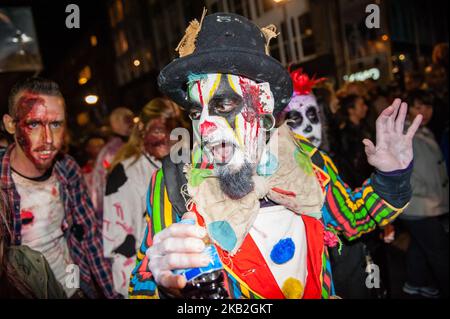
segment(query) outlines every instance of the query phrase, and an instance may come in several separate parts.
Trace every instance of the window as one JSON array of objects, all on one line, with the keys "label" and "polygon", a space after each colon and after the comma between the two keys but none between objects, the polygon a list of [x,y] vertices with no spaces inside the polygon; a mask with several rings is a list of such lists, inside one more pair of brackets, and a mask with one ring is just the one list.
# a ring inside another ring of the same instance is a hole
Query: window
[{"label": "window", "polygon": [[251,0],[248,0],[244,1],[244,2],[246,14],[246,17],[250,19],[252,19],[252,15],[250,3]]},{"label": "window", "polygon": [[254,0],[254,4],[257,18],[258,16],[259,18],[261,14],[260,9],[260,1],[258,0]]},{"label": "window", "polygon": [[287,26],[285,21],[284,20],[281,24],[281,34],[283,41],[283,45],[286,62],[287,63],[292,62],[292,58],[290,52],[289,39],[289,35],[287,30]]},{"label": "window", "polygon": [[293,37],[293,43],[295,52],[294,53],[294,60],[298,60],[300,59],[299,48],[299,38],[297,33],[297,29],[295,23],[296,22],[295,18],[291,18],[290,20],[291,24],[291,28]]},{"label": "window", "polygon": [[300,16],[298,20],[299,24],[302,45],[303,51],[303,56],[307,56],[315,54],[316,50],[315,49],[315,41],[312,26],[310,13],[309,12]]},{"label": "window", "polygon": [[243,8],[243,3],[241,2],[247,2],[244,0],[232,0],[233,10],[235,13],[243,16],[244,15]]},{"label": "window", "polygon": [[272,10],[274,6],[273,0],[262,0],[263,6],[263,11],[266,12]]}]

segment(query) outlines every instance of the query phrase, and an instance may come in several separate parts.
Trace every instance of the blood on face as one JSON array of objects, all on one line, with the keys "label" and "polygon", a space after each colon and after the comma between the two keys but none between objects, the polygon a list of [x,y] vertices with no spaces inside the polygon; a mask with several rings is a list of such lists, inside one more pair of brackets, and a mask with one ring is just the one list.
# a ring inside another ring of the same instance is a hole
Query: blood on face
[{"label": "blood on face", "polygon": [[61,148],[63,143],[65,114],[64,113],[64,104],[61,97],[38,94],[26,91],[21,94],[16,103],[16,110],[14,119],[16,124],[16,141],[28,159],[31,160],[38,169],[44,169],[50,167],[55,156]]}]

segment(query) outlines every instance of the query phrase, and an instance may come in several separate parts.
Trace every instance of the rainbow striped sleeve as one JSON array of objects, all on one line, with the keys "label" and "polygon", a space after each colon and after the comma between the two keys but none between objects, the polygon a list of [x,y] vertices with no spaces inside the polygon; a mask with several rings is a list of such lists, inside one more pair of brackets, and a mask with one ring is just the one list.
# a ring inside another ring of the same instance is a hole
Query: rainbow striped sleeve
[{"label": "rainbow striped sleeve", "polygon": [[146,217],[147,225],[143,241],[140,248],[137,253],[137,259],[136,266],[131,275],[129,290],[129,295],[130,299],[152,299],[159,298],[157,287],[151,272],[148,268],[148,258],[145,253],[152,244],[152,240],[153,236],[171,224],[177,222],[177,215],[172,213],[172,207],[168,197],[167,191],[164,184],[164,174],[162,169],[158,169],[152,176],[147,197],[147,204]]},{"label": "rainbow striped sleeve", "polygon": [[380,197],[374,189],[370,178],[366,180],[361,188],[351,190],[342,180],[339,176],[338,171],[332,161],[327,155],[322,153],[324,163],[323,170],[330,176],[330,181],[326,188],[326,197],[322,212],[325,225],[331,226],[340,232],[350,240],[357,238],[375,229],[377,225],[384,226],[396,218],[404,209],[407,205],[400,208],[394,207]]}]

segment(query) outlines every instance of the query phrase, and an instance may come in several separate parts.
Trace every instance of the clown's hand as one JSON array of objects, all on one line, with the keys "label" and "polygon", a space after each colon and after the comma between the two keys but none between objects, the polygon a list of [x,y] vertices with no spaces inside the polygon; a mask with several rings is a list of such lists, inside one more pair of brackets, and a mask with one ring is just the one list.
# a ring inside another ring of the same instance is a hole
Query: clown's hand
[{"label": "clown's hand", "polygon": [[368,139],[363,140],[368,161],[370,164],[380,171],[385,172],[390,172],[407,168],[413,159],[413,150],[412,141],[415,133],[419,127],[422,120],[422,115],[417,115],[412,124],[404,135],[404,127],[407,111],[407,104],[398,99],[396,99],[391,106],[387,108],[381,113],[376,121],[376,146]]},{"label": "clown's hand", "polygon": [[[209,265],[209,257],[201,253],[205,249],[205,245],[202,240],[206,235],[206,230],[198,225],[194,225],[175,223],[155,235],[153,240],[153,244],[146,252],[149,262],[148,266],[158,286],[165,288],[174,295],[178,295],[179,290],[185,287],[186,281],[183,276],[173,274],[172,270],[177,269],[203,267]],[[195,213],[185,213],[182,219],[196,219]]]}]

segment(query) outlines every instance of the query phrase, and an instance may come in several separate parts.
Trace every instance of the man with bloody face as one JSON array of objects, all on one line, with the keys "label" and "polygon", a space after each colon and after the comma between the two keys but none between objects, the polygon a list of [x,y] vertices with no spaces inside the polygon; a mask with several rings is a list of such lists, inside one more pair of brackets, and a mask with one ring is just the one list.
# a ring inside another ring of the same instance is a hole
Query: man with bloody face
[{"label": "man with bloody face", "polygon": [[[273,120],[289,102],[292,95],[292,82],[289,74],[278,61],[269,56],[269,40],[277,35],[273,25],[261,29],[242,16],[228,13],[216,13],[191,22],[177,50],[180,56],[162,70],[159,77],[160,90],[190,111],[196,138],[190,163],[178,164],[165,159],[161,168],[152,176],[147,203],[147,225],[146,236],[138,253],[138,262],[130,282],[130,298],[182,297],[188,280],[174,270],[209,266],[210,260],[204,253],[206,236],[214,244],[224,268],[224,286],[231,298],[331,298],[334,292],[327,247],[337,245],[337,232],[351,239],[393,220],[407,204],[411,193],[409,181],[412,158],[411,140],[421,120],[417,118],[407,134],[402,133],[407,107],[398,100],[383,112],[378,120],[377,146],[365,139],[368,161],[377,168],[377,172],[356,192],[346,188],[331,160],[304,137],[293,133],[286,124],[275,129]],[[179,223],[188,219],[194,220],[195,224]],[[215,298],[220,295],[211,293],[210,297]]]},{"label": "man with bloody face", "polygon": [[[57,84],[41,78],[31,78],[17,84],[11,92],[9,99],[9,113],[2,118],[7,131],[14,136],[14,142],[5,150],[0,152],[0,182],[1,190],[7,196],[11,210],[8,214],[9,227],[14,231],[11,237],[6,239],[13,245],[26,245],[44,255],[57,279],[63,286],[68,297],[86,296],[95,297],[99,295],[95,284],[99,286],[106,297],[115,297],[108,262],[104,259],[99,225],[97,220],[82,177],[80,168],[70,156],[61,153],[66,125],[65,102]],[[72,268],[76,264],[80,270],[73,273],[67,270]]]}]

